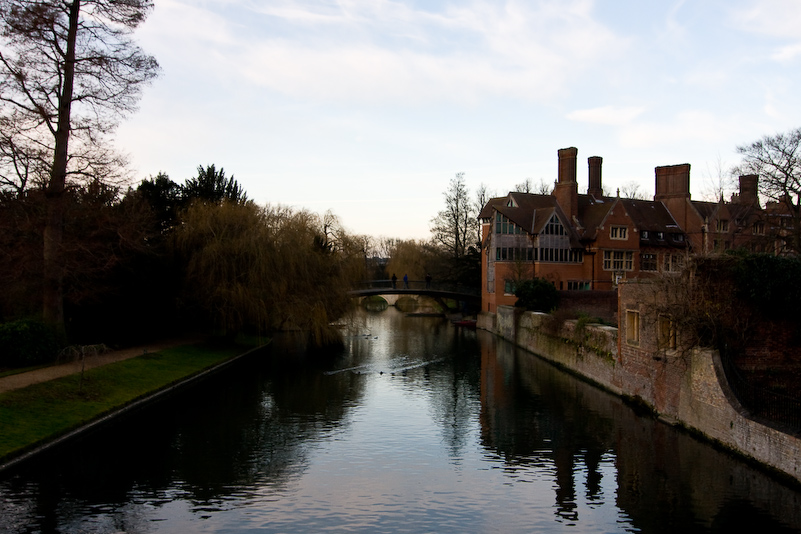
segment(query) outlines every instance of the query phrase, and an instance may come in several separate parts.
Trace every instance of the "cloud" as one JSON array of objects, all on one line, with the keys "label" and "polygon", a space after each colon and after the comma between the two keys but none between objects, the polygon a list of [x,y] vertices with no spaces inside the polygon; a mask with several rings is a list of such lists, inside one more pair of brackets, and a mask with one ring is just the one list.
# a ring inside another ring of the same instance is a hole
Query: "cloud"
[{"label": "cloud", "polygon": [[657,123],[640,123],[626,126],[620,130],[620,145],[626,148],[654,148],[685,144],[689,142],[699,142],[713,146],[727,138],[732,131],[737,131],[739,127],[734,118],[722,119],[707,111],[695,110],[689,110],[676,114],[672,121]]},{"label": "cloud", "polygon": [[797,57],[801,56],[801,43],[797,43],[778,48],[771,57],[774,60],[783,63],[790,62],[797,58]]},{"label": "cloud", "polygon": [[216,46],[229,46],[237,41],[236,34],[229,21],[225,19],[223,15],[201,7],[193,3],[180,0],[159,0],[155,5],[154,11],[136,35],[137,40],[142,40],[146,43],[154,41],[168,44],[164,48],[168,49],[180,43],[179,49],[181,53],[192,50],[189,45],[196,45],[200,44]]},{"label": "cloud", "polygon": [[801,3],[796,0],[751,0],[746,7],[731,9],[729,18],[732,24],[742,31],[766,35],[777,38],[788,38],[794,40],[798,38],[798,30],[801,25]]},{"label": "cloud", "polygon": [[624,107],[604,106],[590,109],[576,110],[570,113],[565,117],[570,120],[597,124],[610,125],[621,125],[628,124],[636,118],[646,109],[642,107]]},{"label": "cloud", "polygon": [[[423,102],[454,102],[472,104],[495,95],[538,102],[551,100],[568,93],[572,81],[620,57],[629,43],[593,18],[594,2],[588,0],[524,2],[515,0],[500,3],[478,0],[433,11],[387,0],[342,0],[336,3],[316,1],[277,1],[266,5],[245,1],[224,3],[226,20],[214,12],[221,4],[207,1],[199,8],[185,0],[164,0],[157,8],[161,13],[153,32],[161,35],[163,49],[180,46],[183,51],[191,51],[184,61],[212,70],[214,76],[242,80],[293,98],[336,101],[387,103],[398,105],[417,105]],[[167,37],[169,20],[182,30],[180,36]]]},{"label": "cloud", "polygon": [[338,101],[353,100],[363,103],[417,104],[428,101],[445,101],[472,104],[488,95],[501,95],[512,98],[547,98],[555,95],[561,86],[555,82],[556,74],[548,72],[554,60],[543,57],[541,69],[501,68],[488,58],[445,57],[408,51],[394,51],[374,46],[341,46],[328,51],[298,47],[291,43],[274,42],[253,50],[241,58],[242,75],[253,83],[294,97],[319,101],[333,100]]}]

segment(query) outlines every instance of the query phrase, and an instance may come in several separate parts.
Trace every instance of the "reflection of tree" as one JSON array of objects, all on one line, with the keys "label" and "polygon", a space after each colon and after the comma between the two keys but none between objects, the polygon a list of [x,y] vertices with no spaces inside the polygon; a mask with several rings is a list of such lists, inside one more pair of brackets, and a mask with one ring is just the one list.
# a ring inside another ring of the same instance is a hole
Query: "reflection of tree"
[{"label": "reflection of tree", "polygon": [[[265,487],[279,489],[304,466],[308,443],[318,442],[321,435],[338,426],[346,415],[346,407],[361,394],[363,380],[351,373],[324,375],[328,363],[305,352],[294,336],[275,336],[270,347],[270,352],[261,369],[262,376],[253,381],[250,388],[242,388],[239,382],[231,383],[222,396],[193,411],[195,419],[178,438],[183,466],[182,473],[194,498],[204,500],[225,496],[231,492]],[[211,458],[215,459],[212,468],[208,465]],[[204,425],[209,415],[214,419]]]},{"label": "reflection of tree", "polygon": [[[304,466],[309,443],[320,441],[320,435],[338,427],[346,415],[346,407],[361,394],[363,381],[349,373],[323,377],[322,362],[302,358],[276,347],[272,355],[258,355],[172,399],[150,407],[61,450],[52,458],[26,467],[26,487],[14,487],[14,479],[0,486],[0,492],[31,496],[40,531],[55,532],[71,519],[71,513],[81,517],[96,505],[103,505],[104,511],[127,516],[132,494],[158,505],[183,497],[198,506],[217,505],[235,495],[239,497],[258,491],[280,492]],[[6,507],[0,502],[0,516]],[[76,504],[64,507],[65,502]]]},{"label": "reflection of tree", "polygon": [[[375,350],[370,339],[366,343],[357,336],[347,339],[349,360],[340,364],[346,367],[354,367],[367,363],[367,372],[400,373],[403,377],[403,387],[416,394],[423,392],[428,396],[432,419],[441,427],[444,441],[447,445],[452,458],[459,458],[471,438],[469,431],[473,423],[480,379],[477,363],[478,347],[475,332],[454,328],[448,321],[425,318],[404,317],[393,310],[371,315],[371,323],[382,336],[376,343],[383,346]],[[413,368],[404,371],[407,366]]]},{"label": "reflection of tree", "polygon": [[[582,522],[582,481],[591,509],[603,502],[621,514],[632,529],[647,532],[719,531],[733,524],[749,525],[760,521],[766,531],[781,531],[782,525],[801,526],[801,510],[798,493],[775,482],[760,472],[654,419],[638,417],[618,399],[564,373],[533,356],[516,350],[486,333],[459,332],[444,322],[408,318],[386,312],[373,316],[362,335],[346,338],[352,350],[335,361],[322,360],[275,341],[272,354],[254,357],[181,396],[121,421],[112,431],[99,432],[50,460],[43,459],[23,474],[0,483],[0,532],[12,518],[33,522],[16,531],[71,532],[82,530],[90,520],[95,531],[145,532],[153,515],[150,506],[170,514],[172,500],[193,508],[192,513],[250,505],[249,500],[279,498],[291,490],[309,462],[310,448],[348,421],[348,407],[359,404],[368,374],[418,396],[425,395],[454,459],[463,455],[476,418],[476,402],[480,400],[481,443],[490,462],[502,461],[508,481],[527,479],[525,472],[554,478],[556,522]],[[410,368],[407,376],[376,377],[381,366],[391,366],[399,353],[424,366]],[[615,495],[603,495],[602,478],[607,491],[615,483],[608,473],[614,469],[618,477]],[[480,370],[476,361],[476,342],[481,350]]]},{"label": "reflection of tree", "polygon": [[430,396],[431,408],[434,414],[435,421],[441,425],[444,440],[448,446],[450,455],[454,459],[460,458],[470,438],[468,431],[474,418],[475,406],[480,385],[480,375],[476,363],[477,343],[475,333],[449,327],[439,339],[447,339],[452,356],[448,361],[448,372],[436,373],[427,377],[427,390]]}]

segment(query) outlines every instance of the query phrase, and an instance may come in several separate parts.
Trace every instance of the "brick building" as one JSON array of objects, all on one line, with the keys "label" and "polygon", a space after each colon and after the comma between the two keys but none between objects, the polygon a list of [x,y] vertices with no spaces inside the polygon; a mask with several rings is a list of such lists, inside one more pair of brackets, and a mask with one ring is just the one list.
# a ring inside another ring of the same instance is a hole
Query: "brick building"
[{"label": "brick building", "polygon": [[586,194],[579,194],[577,176],[577,149],[572,147],[558,150],[558,177],[551,195],[510,192],[506,196],[490,199],[479,214],[482,231],[482,312],[495,312],[498,306],[515,304],[514,289],[519,281],[535,277],[548,279],[560,290],[613,290],[621,280],[641,277],[646,278],[660,272],[679,271],[687,254],[745,247],[753,251],[776,251],[770,228],[781,220],[782,209],[776,207],[773,214],[760,208],[757,192],[758,176],[740,176],[740,192],[729,201],[703,202],[690,200],[690,164],[655,167],[655,197],[651,201],[604,196],[602,185],[602,157],[588,157],[588,186]]}]

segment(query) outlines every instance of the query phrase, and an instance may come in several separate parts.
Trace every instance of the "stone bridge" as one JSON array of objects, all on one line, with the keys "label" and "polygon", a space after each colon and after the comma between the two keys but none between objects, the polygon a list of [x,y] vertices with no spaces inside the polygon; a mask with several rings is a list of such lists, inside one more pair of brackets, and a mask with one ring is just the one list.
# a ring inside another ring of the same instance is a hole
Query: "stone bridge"
[{"label": "stone bridge", "polygon": [[373,280],[363,281],[358,289],[351,290],[349,294],[355,297],[380,296],[395,296],[396,301],[398,296],[409,295],[418,295],[430,297],[441,303],[446,299],[455,300],[473,306],[479,307],[481,297],[479,289],[470,287],[449,284],[410,280],[406,283],[399,279],[395,284],[390,280]]}]

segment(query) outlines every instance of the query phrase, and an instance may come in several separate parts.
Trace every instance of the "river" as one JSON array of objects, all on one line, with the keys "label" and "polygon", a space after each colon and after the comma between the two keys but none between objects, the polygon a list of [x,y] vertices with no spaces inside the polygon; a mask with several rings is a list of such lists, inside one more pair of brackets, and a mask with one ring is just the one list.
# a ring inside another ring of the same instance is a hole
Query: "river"
[{"label": "river", "polygon": [[382,312],[358,314],[342,355],[332,360],[302,353],[290,340],[277,338],[270,351],[255,355],[188,392],[121,420],[0,477],[0,533],[132,533],[243,532],[276,533],[348,532],[370,533],[665,532],[801,532],[801,493],[763,472],[676,429],[635,412],[622,401],[489,334],[457,328],[439,318],[407,317],[392,308]]}]

